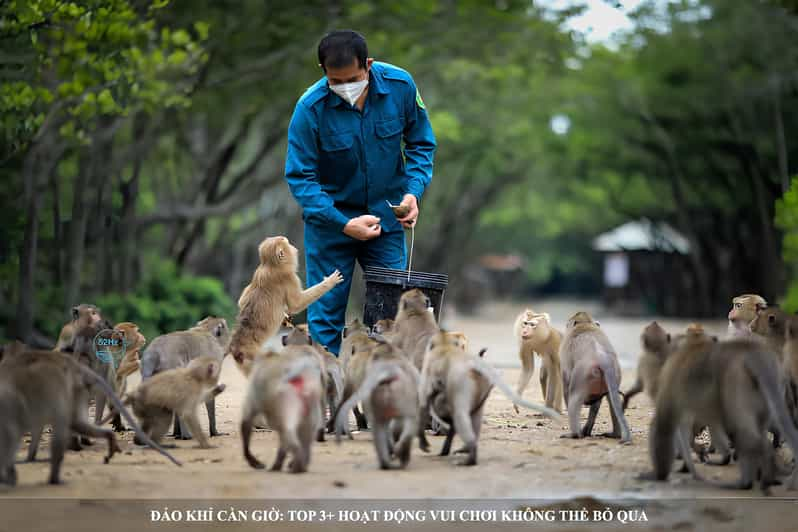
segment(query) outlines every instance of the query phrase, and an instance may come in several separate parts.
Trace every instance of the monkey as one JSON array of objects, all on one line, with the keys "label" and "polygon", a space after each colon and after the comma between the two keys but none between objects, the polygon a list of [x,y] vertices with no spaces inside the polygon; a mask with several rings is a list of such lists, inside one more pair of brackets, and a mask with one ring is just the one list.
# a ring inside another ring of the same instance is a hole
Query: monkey
[{"label": "monkey", "polygon": [[663,366],[673,347],[671,335],[655,321],[645,327],[641,336],[642,353],[639,357],[635,385],[624,393],[622,408],[625,411],[631,398],[644,390],[651,400],[655,402],[658,389],[658,379]]},{"label": "monkey", "polygon": [[[530,309],[526,309],[517,318],[514,324],[514,335],[519,344],[519,355],[522,365],[522,371],[516,393],[521,397],[534,372],[535,363],[534,358],[535,352],[542,358],[542,365],[539,378],[542,392],[547,407],[560,411],[563,404],[562,375],[559,351],[563,335],[551,325],[551,321],[548,313],[536,313]],[[514,407],[518,414],[518,405]]]},{"label": "monkey", "polygon": [[399,458],[399,468],[404,469],[408,466],[411,455],[412,440],[419,432],[419,372],[411,360],[392,344],[384,341],[378,341],[367,363],[365,378],[355,393],[343,403],[336,417],[336,439],[340,442],[341,433],[348,432],[347,421],[348,411],[360,400],[363,404],[365,413],[372,428],[373,440],[380,468],[384,470],[393,468],[392,457]]},{"label": "monkey", "polygon": [[[123,403],[131,407],[134,413],[141,423],[142,429],[154,441],[159,443],[171,424],[173,412],[187,426],[193,436],[197,438],[200,448],[207,449],[212,447],[200,427],[197,410],[200,403],[207,401],[209,397],[215,397],[224,391],[226,385],[218,383],[221,365],[216,356],[204,356],[193,359],[187,366],[163,371],[140,383],[138,387],[123,398]],[[133,440],[140,444],[140,440]]]},{"label": "monkey", "polygon": [[[798,448],[798,432],[792,423],[779,390],[780,369],[776,357],[769,353],[767,344],[748,338],[734,338],[720,342],[686,343],[671,355],[663,368],[655,412],[650,429],[650,455],[654,469],[653,473],[641,475],[642,479],[666,480],[669,475],[674,456],[674,437],[684,457],[689,457],[689,448],[686,436],[693,423],[709,424],[713,431],[733,436],[740,470],[740,480],[725,487],[750,490],[759,475],[761,489],[767,494],[769,486],[776,483],[774,454],[765,435],[769,422],[774,422],[795,453]],[[789,489],[797,488],[798,474],[794,474]]]},{"label": "monkey", "polygon": [[342,331],[342,341],[339,349],[339,353],[338,357],[344,371],[346,371],[352,351],[352,345],[362,341],[362,339],[368,336],[370,331],[359,319],[355,318],[346,325]]},{"label": "monkey", "polygon": [[309,346],[290,345],[285,347],[281,354],[271,351],[256,357],[253,361],[243,407],[241,430],[244,457],[252,468],[261,469],[265,467],[250,451],[250,442],[255,418],[264,414],[269,425],[279,433],[280,442],[278,452],[271,471],[281,471],[287,454],[292,454],[292,462],[288,465],[293,474],[307,471],[311,456],[311,446],[314,436],[322,424],[321,399],[323,392],[321,385],[321,368],[315,350]]},{"label": "monkey", "polygon": [[[218,317],[208,316],[186,331],[176,331],[154,338],[141,355],[141,373],[143,382],[159,372],[185,366],[193,359],[200,356],[214,356],[221,366],[230,341],[230,333],[226,320]],[[209,422],[210,436],[214,437],[222,434],[217,431],[215,411],[215,397],[210,395],[205,403]],[[176,416],[173,433],[177,439],[190,439],[191,435],[188,427],[180,423],[179,416]]]},{"label": "monkey", "polygon": [[104,459],[107,464],[114,454],[120,451],[113,431],[90,424],[85,406],[90,384],[100,386],[138,435],[153,448],[178,466],[183,465],[144,433],[104,378],[70,356],[61,352],[29,350],[4,359],[0,376],[0,483],[16,485],[15,455],[24,432],[40,433],[44,425],[51,424],[53,429],[50,445],[50,465],[49,484],[61,484],[60,470],[70,432],[106,439],[108,443],[108,453]]},{"label": "monkey", "polygon": [[[314,342],[310,336],[306,324],[300,324],[287,335],[283,337],[283,346],[296,345],[304,345],[313,347],[320,362],[323,394],[321,400],[322,417],[329,406],[330,411],[330,417],[328,421],[328,430],[332,432],[335,413],[340,404],[344,388],[344,377],[342,368],[337,358],[321,346]],[[317,441],[321,442],[325,441],[323,427],[317,436]]]},{"label": "monkey", "polygon": [[[621,380],[621,371],[617,355],[608,338],[589,314],[585,312],[578,312],[569,319],[561,346],[560,352],[565,400],[568,412],[570,432],[560,437],[577,438],[590,436],[603,397],[608,395],[613,431],[602,436],[620,438],[620,443],[627,444],[631,443],[631,434],[622,407],[619,391]],[[582,405],[590,405],[588,420],[580,432],[579,415]]]},{"label": "monkey", "polygon": [[495,385],[516,404],[537,410],[555,419],[560,416],[556,411],[542,405],[525,401],[511,390],[494,369],[485,363],[481,357],[484,351],[477,357],[462,348],[458,336],[440,331],[430,339],[420,378],[419,390],[420,412],[419,440],[421,449],[426,452],[429,448],[424,431],[425,420],[431,415],[450,427],[439,455],[446,456],[450,453],[451,445],[455,433],[459,434],[465,446],[461,451],[469,455],[460,465],[477,465],[477,445],[481,427],[484,404]]},{"label": "monkey", "polygon": [[[118,393],[116,376],[115,359],[112,355],[108,357],[99,353],[96,348],[95,341],[99,333],[113,330],[114,326],[109,320],[103,318],[96,322],[76,329],[71,344],[65,351],[71,352],[73,357],[86,365],[95,372],[103,377],[110,386]],[[94,399],[95,409],[94,424],[101,424],[106,404],[106,396],[100,386],[92,385],[89,396]],[[122,423],[121,416],[117,414],[113,418],[113,427],[116,432],[123,432],[125,429]],[[72,448],[76,450],[80,449],[80,443],[75,441]],[[89,405],[88,400],[86,404],[87,410]]]},{"label": "monkey", "polygon": [[780,359],[784,348],[786,325],[790,315],[774,305],[769,307],[759,310],[756,316],[749,324],[750,332],[759,337],[764,338],[774,353],[778,353]]},{"label": "monkey", "polygon": [[60,331],[58,339],[54,348],[55,351],[63,351],[72,345],[75,332],[83,327],[97,325],[103,318],[99,308],[91,304],[81,304],[71,308],[72,317],[72,321],[65,324]]},{"label": "monkey", "polygon": [[277,332],[285,313],[294,314],[300,312],[344,280],[343,276],[336,270],[315,286],[302,291],[302,283],[297,274],[298,266],[298,250],[283,236],[265,238],[259,246],[258,251],[260,262],[253,275],[251,282],[245,287],[238,301],[239,311],[229,350],[238,367],[245,375],[249,375],[250,367],[255,356],[262,351],[264,343]]},{"label": "monkey", "polygon": [[0,346],[0,362],[1,364],[5,356],[9,358],[33,349],[25,343],[15,340],[7,344]]},{"label": "monkey", "polygon": [[[366,368],[372,354],[373,349],[378,345],[377,339],[359,332],[348,335],[347,353],[349,362],[345,367],[344,389],[340,404],[346,402],[361,386],[365,377]],[[364,430],[368,428],[368,422],[356,403],[352,408],[356,421],[359,430]],[[340,354],[344,353],[342,350]]]},{"label": "monkey", "polygon": [[420,372],[423,364],[423,358],[430,338],[439,331],[430,303],[430,299],[420,289],[413,289],[403,293],[400,298],[398,311],[394,320],[394,330],[393,341],[398,349],[409,357]]},{"label": "monkey", "polygon": [[123,334],[124,338],[126,351],[120,362],[116,372],[116,389],[121,393],[125,393],[127,377],[140,370],[140,350],[146,343],[146,339],[135,323],[129,322],[123,322],[118,324],[114,327],[114,331]]},{"label": "monkey", "polygon": [[390,339],[391,334],[394,330],[395,321],[387,318],[379,320],[373,325],[372,329],[372,333],[380,335],[386,338],[386,339]]},{"label": "monkey", "polygon": [[758,313],[768,307],[767,301],[759,295],[753,294],[743,294],[732,299],[732,307],[728,315],[728,337],[746,337],[752,335],[748,325],[756,318]]}]

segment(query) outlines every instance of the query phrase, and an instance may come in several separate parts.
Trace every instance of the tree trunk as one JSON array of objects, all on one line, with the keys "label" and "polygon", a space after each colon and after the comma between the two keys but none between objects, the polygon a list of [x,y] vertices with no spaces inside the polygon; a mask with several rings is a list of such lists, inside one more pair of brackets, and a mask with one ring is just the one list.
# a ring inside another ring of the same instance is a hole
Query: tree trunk
[{"label": "tree trunk", "polygon": [[24,201],[26,206],[27,216],[22,247],[20,251],[19,272],[18,281],[19,285],[15,336],[23,342],[28,343],[32,340],[35,296],[34,285],[35,280],[38,238],[38,222],[41,199],[38,189],[37,177],[39,168],[38,160],[38,144],[31,147],[25,161],[24,172]]},{"label": "tree trunk", "polygon": [[95,158],[90,155],[82,155],[78,173],[74,181],[73,190],[73,199],[71,219],[67,244],[66,263],[66,281],[64,297],[64,308],[67,313],[72,306],[79,304],[81,276],[83,264],[87,217],[88,213],[85,198],[87,191],[87,184],[91,182],[90,176],[94,174]]}]

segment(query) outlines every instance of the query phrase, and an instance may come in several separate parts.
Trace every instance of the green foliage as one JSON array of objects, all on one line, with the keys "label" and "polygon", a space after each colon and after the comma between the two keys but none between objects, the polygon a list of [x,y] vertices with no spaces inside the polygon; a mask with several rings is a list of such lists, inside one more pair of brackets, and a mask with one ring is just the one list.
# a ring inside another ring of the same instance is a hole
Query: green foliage
[{"label": "green foliage", "polygon": [[208,315],[212,315],[226,318],[231,326],[236,314],[235,304],[225,292],[223,285],[219,280],[212,278],[180,274],[174,264],[168,261],[157,261],[148,270],[147,275],[135,289],[127,294],[112,293],[101,296],[96,302],[105,316],[114,321],[131,321],[137,324],[149,340],[157,335],[188,328]]},{"label": "green foliage", "polygon": [[788,270],[790,277],[787,291],[782,304],[787,312],[798,312],[798,176],[793,178],[791,187],[776,204],[776,216],[775,220],[776,226],[784,232],[782,253],[785,264],[789,265]]}]

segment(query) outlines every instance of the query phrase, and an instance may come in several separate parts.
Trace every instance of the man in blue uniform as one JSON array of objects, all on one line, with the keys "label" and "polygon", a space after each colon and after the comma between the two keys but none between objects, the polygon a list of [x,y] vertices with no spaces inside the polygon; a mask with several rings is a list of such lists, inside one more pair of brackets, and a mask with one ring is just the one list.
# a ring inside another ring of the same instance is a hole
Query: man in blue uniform
[{"label": "man in blue uniform", "polygon": [[[290,190],[303,210],[307,286],[312,286],[338,268],[345,280],[308,308],[308,320],[311,337],[334,353],[338,354],[355,261],[363,267],[370,266],[405,269],[407,259],[403,227],[412,227],[418,215],[418,204],[432,177],[435,140],[423,101],[410,74],[400,68],[368,58],[366,40],[355,31],[334,31],[323,37],[318,48],[319,64],[325,75],[305,92],[297,103],[289,126],[286,177]],[[395,216],[386,202],[409,207],[409,213],[400,219]]]}]

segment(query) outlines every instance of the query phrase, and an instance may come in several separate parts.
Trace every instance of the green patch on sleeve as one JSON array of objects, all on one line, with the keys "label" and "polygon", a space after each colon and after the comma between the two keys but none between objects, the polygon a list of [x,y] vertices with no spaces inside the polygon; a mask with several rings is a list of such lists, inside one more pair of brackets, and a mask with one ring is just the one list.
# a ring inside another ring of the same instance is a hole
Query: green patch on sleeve
[{"label": "green patch on sleeve", "polygon": [[426,109],[425,105],[421,97],[420,93],[417,88],[416,95],[416,102],[419,108],[424,109]]}]

